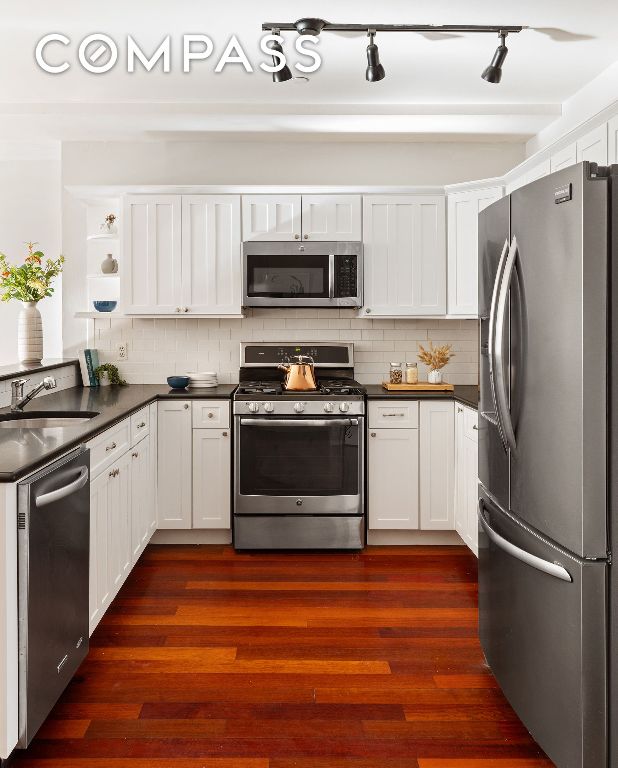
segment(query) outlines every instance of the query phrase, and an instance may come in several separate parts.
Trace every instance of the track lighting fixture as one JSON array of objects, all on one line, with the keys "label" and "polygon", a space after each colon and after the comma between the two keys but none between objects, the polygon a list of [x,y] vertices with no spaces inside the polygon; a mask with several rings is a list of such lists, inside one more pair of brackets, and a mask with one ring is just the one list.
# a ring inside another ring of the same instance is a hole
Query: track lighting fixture
[{"label": "track lighting fixture", "polygon": [[378,46],[374,42],[375,30],[373,29],[368,30],[368,35],[370,42],[367,48],[367,59],[366,80],[370,82],[376,82],[385,78],[386,74],[383,65],[380,63]]},{"label": "track lighting fixture", "polygon": [[486,81],[490,83],[500,83],[502,76],[502,66],[506,58],[508,51],[505,41],[507,36],[507,33],[501,31],[499,35],[501,41],[495,52],[490,65],[486,67],[481,76]]},{"label": "track lighting fixture", "polygon": [[[287,64],[286,64],[279,70],[272,73],[272,78],[275,83],[288,81],[294,78]],[[276,39],[269,45],[270,49],[279,53],[283,56],[283,50],[281,45]],[[273,66],[277,66],[280,61],[276,56],[272,56]],[[279,34],[279,30],[274,27],[271,31],[272,34]]]},{"label": "track lighting fixture", "polygon": [[[262,24],[262,31],[275,30],[294,31],[301,35],[319,36],[322,32],[367,33],[370,39],[367,49],[367,62],[366,77],[367,81],[374,82],[384,79],[385,75],[384,67],[380,64],[378,46],[373,42],[377,32],[400,32],[429,33],[433,36],[441,34],[450,37],[458,34],[497,33],[501,41],[489,66],[482,72],[482,78],[491,83],[500,83],[502,75],[502,67],[508,52],[505,41],[508,34],[517,34],[523,30],[524,26],[502,25],[432,25],[410,24],[363,24],[333,23],[317,18],[303,18],[293,22],[274,23],[270,22]],[[277,73],[273,73],[273,81],[279,82],[291,79],[292,75],[287,65]],[[271,45],[273,50],[282,52],[281,45],[277,41]]]}]

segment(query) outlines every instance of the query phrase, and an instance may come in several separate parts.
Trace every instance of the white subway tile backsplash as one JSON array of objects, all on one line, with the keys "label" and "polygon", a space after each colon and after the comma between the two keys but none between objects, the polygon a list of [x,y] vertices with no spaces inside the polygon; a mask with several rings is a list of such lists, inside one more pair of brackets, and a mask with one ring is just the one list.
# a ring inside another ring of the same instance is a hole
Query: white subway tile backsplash
[{"label": "white subway tile backsplash", "polygon": [[[476,321],[433,319],[380,319],[358,318],[354,309],[290,309],[256,308],[243,319],[201,319],[181,318],[112,320],[107,318],[95,319],[97,342],[103,361],[116,363],[129,383],[164,383],[167,376],[189,370],[217,370],[221,383],[237,383],[240,341],[271,342],[318,342],[338,341],[354,343],[356,359],[356,376],[361,383],[377,383],[383,379],[391,360],[417,360],[418,344],[451,344],[456,355],[445,370],[445,380],[459,384],[478,384],[478,327]],[[129,358],[126,362],[117,360],[115,349],[119,340],[128,343]],[[419,377],[426,378],[427,370],[419,363]]]}]

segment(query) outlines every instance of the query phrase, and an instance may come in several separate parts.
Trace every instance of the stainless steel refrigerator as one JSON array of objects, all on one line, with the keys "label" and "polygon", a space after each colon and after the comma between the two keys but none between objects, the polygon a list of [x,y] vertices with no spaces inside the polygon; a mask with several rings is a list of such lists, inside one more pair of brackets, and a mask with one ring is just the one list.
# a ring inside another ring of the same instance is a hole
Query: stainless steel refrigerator
[{"label": "stainless steel refrigerator", "polygon": [[611,563],[611,550],[618,552],[618,524],[612,520],[618,494],[618,390],[612,361],[618,361],[618,267],[618,166],[603,168],[582,162],[531,183],[488,207],[479,217],[479,315],[481,342],[479,427],[479,615],[481,641],[485,656],[505,695],[528,730],[558,768],[603,768],[618,766],[618,684],[615,679],[618,573]]}]

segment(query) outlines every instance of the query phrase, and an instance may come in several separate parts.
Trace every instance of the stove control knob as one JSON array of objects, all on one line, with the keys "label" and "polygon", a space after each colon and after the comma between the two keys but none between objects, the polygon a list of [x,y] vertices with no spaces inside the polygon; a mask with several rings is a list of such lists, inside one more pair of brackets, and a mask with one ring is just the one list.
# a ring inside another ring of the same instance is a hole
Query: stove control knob
[{"label": "stove control knob", "polygon": [[274,404],[271,402],[267,402],[264,404],[264,408],[265,412],[269,413],[273,413],[274,409]]},{"label": "stove control knob", "polygon": [[350,407],[349,403],[345,402],[341,402],[339,405],[339,410],[343,413],[345,413],[349,411],[349,407]]},{"label": "stove control knob", "polygon": [[248,408],[251,413],[257,413],[259,410],[260,406],[258,402],[251,402],[248,404]]},{"label": "stove control knob", "polygon": [[324,406],[324,411],[328,413],[332,413],[334,410],[334,404],[331,402],[326,402]]},{"label": "stove control knob", "polygon": [[305,407],[305,403],[299,401],[294,404],[294,411],[297,413],[301,413],[304,411]]}]

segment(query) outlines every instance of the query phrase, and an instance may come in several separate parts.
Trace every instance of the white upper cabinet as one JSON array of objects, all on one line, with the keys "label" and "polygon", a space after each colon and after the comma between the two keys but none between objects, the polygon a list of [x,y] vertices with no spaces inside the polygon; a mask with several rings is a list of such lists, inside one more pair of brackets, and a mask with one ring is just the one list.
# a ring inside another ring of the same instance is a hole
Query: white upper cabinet
[{"label": "white upper cabinet", "polygon": [[241,256],[240,195],[198,195],[182,197],[182,297],[181,306],[193,314],[241,314]]},{"label": "white upper cabinet", "polygon": [[450,194],[448,198],[448,314],[470,316],[476,316],[478,309],[478,214],[486,207],[502,197],[502,187],[493,187],[479,190],[468,190]]},{"label": "white upper cabinet", "polygon": [[361,216],[362,212],[361,195],[302,195],[302,239],[316,241],[360,241],[362,236]]},{"label": "white upper cabinet", "polygon": [[551,155],[550,162],[551,173],[557,171],[569,166],[574,165],[577,161],[577,147],[575,142],[574,142],[561,150]]},{"label": "white upper cabinet", "polygon": [[438,195],[422,196],[418,195],[384,196],[364,196],[363,208],[364,278],[364,307],[360,314],[376,316],[417,316],[446,314],[445,198]]},{"label": "white upper cabinet", "polygon": [[243,195],[242,200],[242,225],[243,241],[279,241],[300,240],[302,232],[301,223],[301,195]]},{"label": "white upper cabinet", "polygon": [[595,162],[601,165],[607,165],[608,161],[608,125],[605,123],[590,131],[577,140],[576,145],[576,156],[577,162],[588,161]]},{"label": "white upper cabinet", "polygon": [[181,197],[177,195],[127,195],[124,200],[123,235],[123,254],[121,262],[123,309],[128,314],[159,314],[176,313],[182,299],[181,218]]}]

